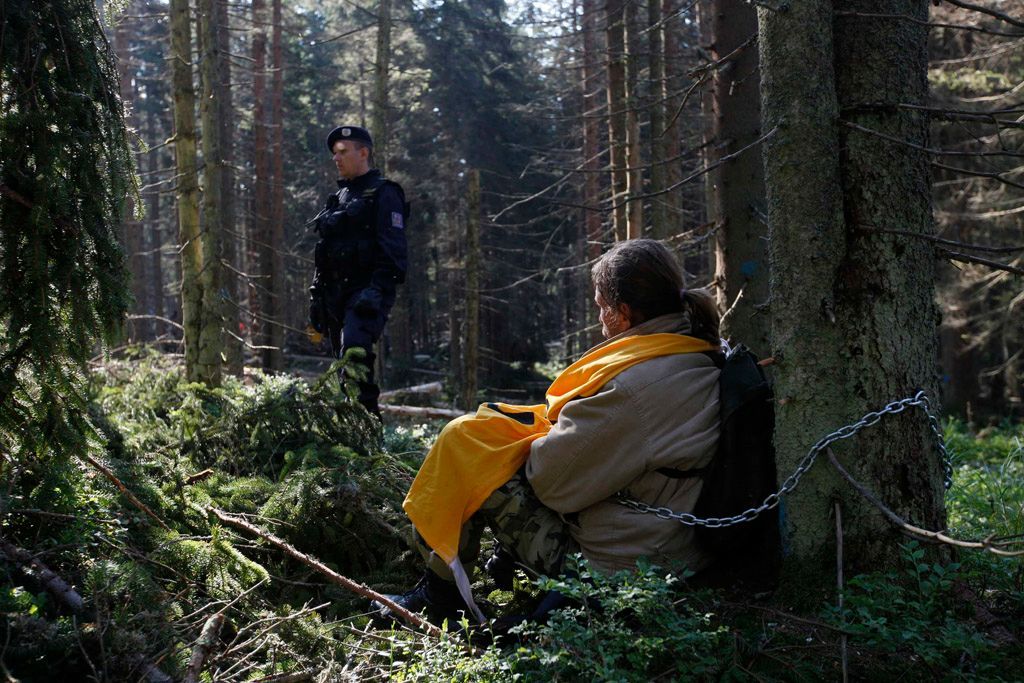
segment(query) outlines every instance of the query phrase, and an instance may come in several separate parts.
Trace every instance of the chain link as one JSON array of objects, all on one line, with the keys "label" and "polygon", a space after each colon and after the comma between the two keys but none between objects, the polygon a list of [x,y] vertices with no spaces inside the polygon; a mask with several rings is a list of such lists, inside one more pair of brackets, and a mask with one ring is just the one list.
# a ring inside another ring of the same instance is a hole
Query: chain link
[{"label": "chain link", "polygon": [[620,491],[615,501],[624,506],[643,513],[653,514],[660,518],[678,521],[687,526],[701,526],[709,528],[719,528],[731,526],[752,520],[762,513],[774,508],[780,503],[781,497],[791,492],[814,463],[818,455],[829,446],[837,441],[851,437],[863,429],[877,424],[884,416],[898,414],[911,407],[920,407],[926,414],[930,427],[936,438],[938,450],[942,458],[944,473],[944,485],[947,490],[952,486],[952,463],[943,438],[939,421],[932,411],[925,391],[919,391],[915,396],[891,402],[880,410],[867,413],[858,421],[839,428],[824,437],[814,444],[798,465],[796,469],[784,482],[777,492],[770,494],[759,506],[748,509],[737,515],[726,517],[699,518],[689,513],[677,513],[666,507],[654,507],[628,497]]}]

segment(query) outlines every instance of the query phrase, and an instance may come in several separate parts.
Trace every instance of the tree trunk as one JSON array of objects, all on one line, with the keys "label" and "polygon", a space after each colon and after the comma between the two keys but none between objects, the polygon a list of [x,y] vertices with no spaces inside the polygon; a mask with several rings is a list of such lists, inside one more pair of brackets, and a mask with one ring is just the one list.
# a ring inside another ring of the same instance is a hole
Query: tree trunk
[{"label": "tree trunk", "polygon": [[[149,246],[150,251],[149,258],[150,285],[153,289],[153,314],[160,318],[165,317],[164,294],[163,257],[164,228],[161,213],[161,193],[154,189],[149,196],[147,211],[147,221],[150,227],[149,231],[151,238]],[[151,150],[146,156],[148,177],[154,178],[159,170],[162,154],[157,150]],[[152,107],[147,110],[147,124],[150,140],[156,140],[160,134],[157,113]],[[158,338],[172,331],[165,323],[158,320],[154,322],[154,334]]]},{"label": "tree trunk", "polygon": [[383,174],[387,175],[390,140],[389,109],[389,70],[391,47],[391,0],[380,0],[378,7],[375,76],[374,112],[372,128],[376,164]]},{"label": "tree trunk", "polygon": [[201,34],[201,67],[202,95],[200,110],[204,167],[202,201],[202,217],[203,223],[201,280],[202,288],[202,313],[199,345],[198,370],[200,380],[211,386],[219,386],[221,381],[224,327],[223,312],[224,303],[221,291],[222,275],[222,231],[220,209],[224,161],[221,155],[220,100],[216,95],[219,57],[216,0],[198,0],[199,23]]},{"label": "tree trunk", "polygon": [[270,183],[272,191],[271,196],[270,227],[272,258],[269,284],[272,290],[270,316],[273,321],[270,330],[270,368],[279,371],[284,369],[285,326],[288,316],[288,281],[284,257],[284,202],[283,153],[283,73],[284,69],[282,45],[282,13],[281,0],[272,0],[272,52],[274,68],[272,82],[271,133],[272,138],[271,153],[272,158]]},{"label": "tree trunk", "polygon": [[[135,218],[135,204],[130,194],[125,203],[124,217],[122,221],[122,241],[127,257],[127,262],[131,279],[131,291],[134,301],[130,312],[138,314],[147,314],[150,310],[147,294],[147,282],[146,261],[144,255],[144,244],[143,223]],[[138,130],[138,122],[134,105],[137,100],[136,89],[133,83],[131,57],[131,42],[126,18],[120,17],[114,32],[114,46],[117,61],[121,100],[124,104],[127,127],[131,130]],[[135,342],[151,338],[152,321],[144,320],[131,321],[127,328],[129,342]]]},{"label": "tree trunk", "polygon": [[[258,279],[249,283],[251,319],[252,327],[258,332],[255,336],[258,346],[271,346],[270,326],[263,318],[272,317],[273,305],[271,293],[272,289],[273,256],[269,223],[271,210],[270,169],[268,150],[266,103],[266,33],[267,19],[264,0],[252,0],[253,37],[252,41],[253,77],[253,163],[254,170],[252,235],[254,246],[252,250],[257,257],[254,272]],[[261,349],[261,359],[263,368],[273,367],[270,349]]]},{"label": "tree trunk", "polygon": [[202,309],[202,286],[200,282],[202,251],[199,227],[199,194],[197,174],[194,108],[194,93],[191,54],[191,20],[188,0],[170,0],[170,52],[172,68],[175,135],[176,195],[182,275],[181,295],[182,299],[182,318],[187,378],[191,381],[201,381],[199,359]]},{"label": "tree trunk", "polygon": [[462,281],[462,272],[463,254],[461,248],[463,241],[457,237],[464,233],[461,224],[462,220],[459,197],[456,190],[455,181],[458,165],[453,145],[448,148],[452,151],[447,156],[444,190],[445,219],[448,225],[446,245],[445,268],[447,272],[449,323],[449,368],[452,384],[452,396],[462,396],[463,372],[462,350],[464,305],[459,293],[466,287]]},{"label": "tree trunk", "polygon": [[638,197],[643,194],[643,160],[641,152],[639,79],[641,56],[636,1],[630,0],[624,6],[624,18],[626,33],[625,57],[626,63],[625,115],[626,119],[626,152],[627,178],[626,189],[629,202],[626,207],[626,239],[635,239],[643,236],[643,200]]},{"label": "tree trunk", "polygon": [[[650,149],[650,190],[652,194],[667,188],[666,177],[667,146],[665,132],[665,74],[662,17],[662,0],[648,0],[648,27],[649,106],[650,125],[648,134]],[[652,238],[663,239],[670,235],[666,196],[656,195],[651,198],[651,223],[649,234]]]},{"label": "tree trunk", "polygon": [[625,202],[629,194],[626,151],[627,135],[625,77],[625,23],[624,0],[606,0],[607,70],[607,80],[608,126],[611,174],[611,200],[615,207],[612,213],[614,237],[616,241],[627,238],[627,207]]},{"label": "tree trunk", "polygon": [[[754,308],[768,299],[767,229],[762,218],[764,201],[764,174],[760,150],[752,149],[708,173],[713,219],[718,225],[715,241],[715,274],[719,307],[728,314],[723,318],[723,337],[739,340],[763,356],[770,350],[768,317]],[[706,162],[710,167],[722,158],[754,143],[762,134],[757,48],[749,43],[736,56],[713,72],[705,114],[707,127]],[[732,53],[757,34],[757,18],[754,6],[742,0],[713,0],[706,21],[710,31],[708,48],[711,59],[717,61]]]},{"label": "tree trunk", "polygon": [[215,94],[219,99],[221,156],[223,160],[221,195],[221,229],[225,259],[234,266],[234,270],[228,269],[223,270],[226,295],[222,312],[228,332],[224,337],[227,371],[238,376],[242,374],[244,362],[240,324],[241,312],[237,305],[241,283],[236,271],[244,271],[237,225],[236,196],[235,147],[234,143],[235,129],[230,52],[230,22],[228,12],[228,0],[217,0],[218,79],[216,83]]},{"label": "tree trunk", "polygon": [[[842,118],[920,147],[913,148],[841,127],[839,133],[846,228],[845,256],[837,289],[838,316],[850,377],[860,378],[848,390],[859,401],[854,408],[872,409],[924,389],[937,404],[938,325],[940,318],[935,302],[935,261],[933,248],[926,241],[858,232],[862,226],[885,226],[924,235],[934,234],[930,185],[930,158],[919,149],[928,146],[929,119],[906,109],[869,113],[859,108],[866,103],[899,102],[927,105],[927,0],[847,0],[835,6],[858,13],[912,16],[916,22],[872,19],[865,21],[835,20],[836,90]],[[934,530],[945,527],[942,469],[934,439],[921,412],[884,424],[869,431],[856,445],[860,453],[870,453],[872,458],[847,462],[898,514]],[[854,549],[861,547],[866,562],[897,557],[897,537],[874,511],[852,499],[844,519]]]},{"label": "tree trunk", "polygon": [[462,407],[468,411],[473,409],[477,402],[476,397],[478,385],[479,335],[480,283],[481,260],[480,245],[481,190],[479,169],[472,169],[468,175],[466,249],[466,257],[465,270],[466,284],[465,288],[466,296],[464,364],[462,392]]},{"label": "tree trunk", "polygon": [[[911,22],[879,21],[846,24],[833,16],[831,3],[793,0],[787,13],[760,9],[760,52],[765,129],[776,131],[764,149],[770,235],[771,313],[777,396],[776,441],[781,480],[790,474],[814,441],[868,412],[923,388],[933,393],[935,357],[934,258],[924,239],[912,243],[856,233],[855,226],[872,223],[923,233],[931,229],[927,158],[915,149],[838,129],[839,113],[888,134],[926,145],[927,122],[895,109],[882,114],[857,111],[858,103],[925,101],[925,29]],[[898,536],[874,509],[821,462],[809,471],[786,501],[787,577],[797,582],[807,569],[818,572],[834,562],[833,504],[838,498],[843,510],[845,551],[855,571],[886,567],[898,558]],[[888,419],[833,447],[849,469],[899,514],[932,529],[943,524],[941,468],[925,418],[919,411]],[[843,9],[869,13],[893,13],[927,19],[925,0],[899,0],[898,7],[880,2],[843,2]]]},{"label": "tree trunk", "polygon": [[[598,20],[599,8],[598,0],[582,0],[583,64],[583,136],[584,206],[595,207],[599,205],[601,184],[598,172],[601,166],[600,133],[598,120],[600,88],[600,50],[598,36],[599,24]],[[580,345],[585,349],[599,341],[599,328],[589,329],[597,323],[596,310],[591,301],[589,268],[581,268],[576,278],[580,283],[581,296],[579,321],[586,328],[580,331]],[[581,236],[583,242],[578,263],[594,261],[601,255],[602,236],[602,213],[594,208],[585,208],[583,218],[584,230]]]},{"label": "tree trunk", "polygon": [[[679,110],[682,105],[682,97],[679,93],[682,86],[682,76],[679,61],[679,45],[681,41],[677,6],[678,0],[662,0],[662,16],[665,23],[662,28],[664,39],[664,89],[666,120],[664,132],[662,136],[665,146],[665,158],[673,160],[666,164],[664,181],[667,187],[673,187],[682,180],[681,151],[679,127]],[[683,187],[678,187],[659,197],[663,204],[667,215],[668,226],[663,237],[667,237],[677,234],[682,228],[684,220],[683,213]]]}]

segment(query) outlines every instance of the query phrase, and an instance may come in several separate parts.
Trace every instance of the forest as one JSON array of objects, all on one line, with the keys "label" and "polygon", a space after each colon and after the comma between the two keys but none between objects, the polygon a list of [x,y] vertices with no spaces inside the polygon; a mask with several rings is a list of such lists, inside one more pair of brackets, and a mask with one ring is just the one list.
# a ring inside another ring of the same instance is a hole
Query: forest
[{"label": "forest", "polygon": [[[211,681],[484,680],[557,681],[1024,680],[1024,3],[1006,0],[4,0],[0,6],[0,657],[2,681]],[[510,583],[469,565],[471,591],[490,622],[375,619],[371,599],[404,593],[424,571],[403,500],[446,423],[486,405],[543,403],[563,370],[603,340],[591,269],[613,246],[646,237],[664,243],[682,266],[685,289],[711,292],[721,317],[721,338],[756,352],[771,383],[776,490],[746,512],[779,530],[778,562],[756,581],[717,579],[640,558],[633,570],[601,572],[576,553],[559,576],[515,570]],[[367,157],[408,203],[380,213],[408,251],[371,343],[338,353],[315,319],[324,221],[345,191],[335,137],[364,129],[373,135]],[[567,602],[541,619],[520,620],[553,591]],[[379,384],[379,416],[364,393]]]}]

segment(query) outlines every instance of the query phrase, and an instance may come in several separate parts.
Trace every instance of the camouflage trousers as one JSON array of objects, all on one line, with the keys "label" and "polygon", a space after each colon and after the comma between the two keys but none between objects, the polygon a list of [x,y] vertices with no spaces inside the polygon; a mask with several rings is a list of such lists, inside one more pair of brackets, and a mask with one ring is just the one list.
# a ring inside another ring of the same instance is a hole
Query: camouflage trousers
[{"label": "camouflage trousers", "polygon": [[[543,505],[526,479],[522,469],[512,479],[492,493],[478,510],[462,527],[459,544],[459,558],[469,574],[479,555],[482,538],[486,528],[490,528],[496,540],[522,566],[536,575],[556,576],[561,573],[566,556],[579,550],[569,531],[568,526],[557,513]],[[453,580],[452,572],[442,559],[432,551],[419,534],[414,531],[414,543],[426,562],[428,569],[446,580]]]}]

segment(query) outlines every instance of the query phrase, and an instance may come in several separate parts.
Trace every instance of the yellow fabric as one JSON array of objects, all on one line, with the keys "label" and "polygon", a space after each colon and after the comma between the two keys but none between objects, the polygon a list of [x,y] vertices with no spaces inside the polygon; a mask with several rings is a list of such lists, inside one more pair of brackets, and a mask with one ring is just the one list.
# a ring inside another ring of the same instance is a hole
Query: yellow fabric
[{"label": "yellow fabric", "polygon": [[526,461],[533,441],[547,434],[562,408],[572,399],[594,395],[616,375],[634,365],[660,356],[718,350],[717,346],[689,336],[665,333],[624,337],[596,347],[563,371],[548,388],[546,405],[518,406],[497,403],[481,404],[476,414],[460,417],[446,425],[428,454],[405,499],[403,507],[423,539],[449,565],[457,556],[461,527],[495,490],[509,480]]}]

